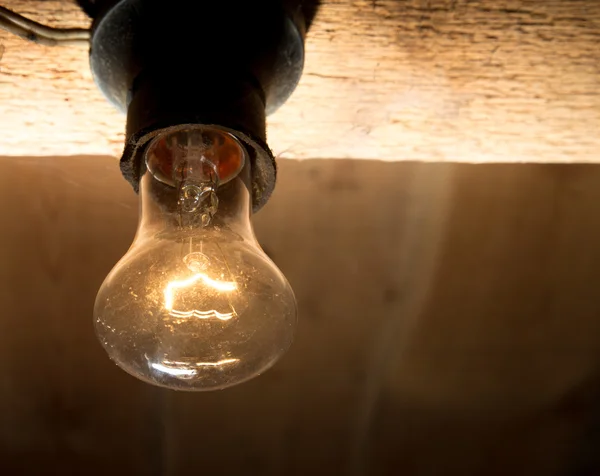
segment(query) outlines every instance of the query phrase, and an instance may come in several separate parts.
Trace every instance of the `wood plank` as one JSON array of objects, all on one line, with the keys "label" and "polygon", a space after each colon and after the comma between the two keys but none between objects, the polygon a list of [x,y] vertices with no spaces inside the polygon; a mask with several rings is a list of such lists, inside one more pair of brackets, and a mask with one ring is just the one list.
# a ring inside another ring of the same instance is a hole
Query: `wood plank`
[{"label": "wood plank", "polygon": [[92,160],[84,157],[46,160],[41,158],[0,158],[0,210],[3,225],[0,240],[0,391],[3,410],[0,414],[0,474],[84,474],[88,475],[127,474],[159,475],[162,442],[160,404],[158,391],[130,377],[109,361],[94,334],[92,316],[95,295],[105,275],[129,246],[135,229],[137,210],[135,197],[110,160]]},{"label": "wood plank", "polygon": [[130,244],[136,226],[137,200],[111,157],[0,158],[0,264],[0,475],[184,475],[193,474],[262,476],[331,475],[508,475],[599,474],[597,426],[600,415],[600,303],[598,296],[600,242],[600,165],[489,165],[389,163],[344,160],[282,161],[277,191],[267,206],[254,219],[258,238],[290,280],[299,302],[299,325],[296,342],[280,363],[257,379],[224,391],[203,394],[163,393],[126,375],[109,361],[94,336],[91,316],[95,293],[106,274]]},{"label": "wood plank", "polygon": [[[487,162],[600,162],[600,3],[594,0],[406,0],[324,0],[307,39],[307,62],[300,86],[289,102],[269,120],[269,140],[276,154],[290,158],[345,158]],[[124,127],[123,118],[107,104],[90,79],[86,47],[51,48],[32,45],[0,31],[0,44],[5,53],[0,63],[0,155],[121,154]],[[52,25],[81,26],[89,24],[73,0],[5,0],[3,4],[35,19]]]},{"label": "wood plank", "polygon": [[169,410],[171,474],[187,474],[200,467],[215,475],[420,475],[539,475],[580,474],[570,469],[588,465],[588,474],[598,474],[597,450],[591,452],[591,463],[579,448],[599,446],[590,429],[599,414],[600,304],[596,298],[600,259],[600,218],[595,204],[600,200],[599,166],[418,164],[320,161],[282,161],[279,186],[269,204],[255,218],[259,239],[288,277],[298,298],[300,320],[296,343],[281,362],[263,376],[229,391],[196,396],[174,393]]}]

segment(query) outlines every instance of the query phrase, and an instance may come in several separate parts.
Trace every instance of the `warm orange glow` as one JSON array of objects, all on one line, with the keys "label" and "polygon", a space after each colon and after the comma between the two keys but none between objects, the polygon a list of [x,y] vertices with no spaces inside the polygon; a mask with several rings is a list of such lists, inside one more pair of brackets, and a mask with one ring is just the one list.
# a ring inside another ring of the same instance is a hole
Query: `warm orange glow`
[{"label": "warm orange glow", "polygon": [[207,319],[213,317],[222,320],[229,320],[235,316],[235,312],[225,313],[221,313],[215,310],[203,311],[198,310],[186,311],[180,311],[173,309],[176,291],[180,289],[189,287],[200,281],[219,292],[230,292],[237,289],[237,284],[234,282],[218,281],[213,279],[202,273],[197,273],[192,276],[184,280],[169,282],[164,291],[165,305],[165,309],[173,316],[177,318],[189,318],[194,317],[202,319]]},{"label": "warm orange glow", "polygon": [[[200,175],[206,178],[211,177],[216,173],[219,183],[226,183],[235,177],[243,168],[245,161],[245,154],[243,148],[237,139],[227,132],[208,127],[196,127],[197,137],[201,137],[202,141],[196,145],[191,145],[185,134],[186,129],[171,132],[157,139],[150,144],[147,154],[147,163],[149,170],[156,179],[172,185],[181,181],[185,181],[191,177]],[[195,166],[191,166],[190,159],[203,161],[199,169]]]}]

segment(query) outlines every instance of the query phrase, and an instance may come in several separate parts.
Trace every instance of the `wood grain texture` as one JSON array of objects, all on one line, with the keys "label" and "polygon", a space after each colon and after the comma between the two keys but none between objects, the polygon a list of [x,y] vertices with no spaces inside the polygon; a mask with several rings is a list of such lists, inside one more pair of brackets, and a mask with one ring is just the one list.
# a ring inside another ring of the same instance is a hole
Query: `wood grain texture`
[{"label": "wood grain texture", "polygon": [[92,322],[93,303],[102,279],[129,244],[134,233],[137,211],[130,187],[118,177],[115,164],[83,157],[58,160],[23,158],[1,159],[0,189],[2,230],[0,253],[0,376],[0,474],[25,475],[44,474],[85,475],[130,474],[159,475],[162,440],[156,390],[116,371],[95,339]]},{"label": "wood grain texture", "polygon": [[[269,120],[269,142],[277,155],[292,158],[346,158],[488,162],[600,162],[600,3],[595,0],[383,0],[324,0],[307,40],[306,67],[301,83],[290,101]],[[55,49],[33,45],[0,31],[0,43],[4,52],[0,65],[0,124],[3,134],[0,143],[0,155],[85,154],[121,154],[125,119],[108,105],[92,83],[85,47]],[[89,23],[72,0],[4,0],[4,5],[51,25],[82,26]]]},{"label": "wood grain texture", "polygon": [[200,394],[161,392],[131,378],[110,362],[95,339],[91,316],[95,294],[102,280],[133,239],[138,203],[111,157],[19,158],[0,158],[0,264],[0,475],[280,476],[438,476],[539,476],[599,474],[598,431],[600,420],[600,246],[600,165],[491,165],[388,163],[344,160],[282,161],[275,196],[254,220],[258,238],[291,282],[299,303],[299,325],[295,344],[275,367],[254,380],[224,391]]}]

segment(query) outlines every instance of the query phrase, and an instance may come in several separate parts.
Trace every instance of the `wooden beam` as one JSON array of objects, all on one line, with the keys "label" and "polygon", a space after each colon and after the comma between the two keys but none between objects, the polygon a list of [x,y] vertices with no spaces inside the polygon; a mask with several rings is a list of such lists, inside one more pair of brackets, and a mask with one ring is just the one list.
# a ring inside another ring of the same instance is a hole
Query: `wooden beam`
[{"label": "wooden beam", "polygon": [[[336,157],[393,160],[427,160],[485,162],[600,162],[600,3],[595,0],[428,0],[325,0],[308,36],[305,73],[297,90],[288,103],[269,120],[269,142],[277,155],[292,158]],[[2,132],[0,155],[121,154],[125,119],[108,105],[91,80],[86,47],[51,48],[34,45],[0,31],[0,125]],[[49,25],[84,26],[90,23],[73,0],[3,0],[3,5]]]}]

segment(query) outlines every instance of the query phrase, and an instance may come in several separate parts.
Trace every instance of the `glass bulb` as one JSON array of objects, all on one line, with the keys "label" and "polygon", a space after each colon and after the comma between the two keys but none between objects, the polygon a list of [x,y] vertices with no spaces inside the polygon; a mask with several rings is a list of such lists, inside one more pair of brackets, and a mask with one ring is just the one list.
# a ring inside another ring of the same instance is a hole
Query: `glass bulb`
[{"label": "glass bulb", "polygon": [[146,170],[140,182],[141,213],[137,233],[131,248],[108,275],[98,292],[94,312],[96,332],[109,357],[130,374],[152,384],[182,390],[208,390],[221,389],[253,378],[273,365],[292,343],[296,320],[296,306],[293,292],[284,276],[262,250],[255,237],[251,223],[250,164],[244,148],[233,135],[216,128],[204,126],[187,126],[158,136],[149,144],[145,157]]}]

